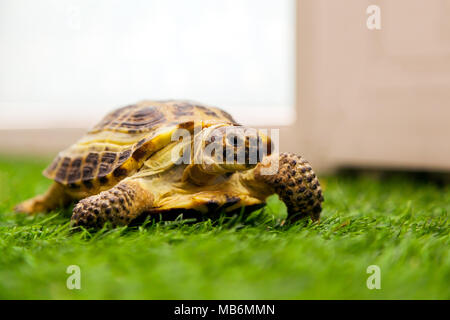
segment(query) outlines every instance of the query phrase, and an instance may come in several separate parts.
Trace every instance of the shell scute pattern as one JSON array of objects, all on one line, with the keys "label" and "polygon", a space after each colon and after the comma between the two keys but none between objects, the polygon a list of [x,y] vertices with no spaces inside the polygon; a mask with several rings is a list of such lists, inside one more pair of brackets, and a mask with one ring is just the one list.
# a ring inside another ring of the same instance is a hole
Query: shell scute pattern
[{"label": "shell scute pattern", "polygon": [[160,101],[144,101],[115,110],[108,114],[81,139],[75,144],[60,153],[44,172],[47,177],[72,188],[82,187],[89,189],[95,185],[97,180],[100,184],[111,183],[125,177],[138,168],[146,158],[156,151],[152,141],[158,137],[158,129],[168,125],[184,128],[192,128],[193,120],[212,120],[236,124],[233,118],[223,110],[185,101],[172,100],[164,102]]},{"label": "shell scute pattern", "polygon": [[193,116],[194,114],[194,106],[191,104],[184,102],[180,102],[182,103],[175,103],[173,106],[173,114],[175,117],[182,116]]}]

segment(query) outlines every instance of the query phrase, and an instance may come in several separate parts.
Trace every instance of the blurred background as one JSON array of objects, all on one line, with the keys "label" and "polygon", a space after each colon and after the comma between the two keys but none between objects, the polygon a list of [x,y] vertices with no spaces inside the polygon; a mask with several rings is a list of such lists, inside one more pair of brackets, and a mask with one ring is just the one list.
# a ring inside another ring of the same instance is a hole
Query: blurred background
[{"label": "blurred background", "polygon": [[[242,123],[258,127],[280,129],[280,150],[302,153],[321,172],[343,167],[367,167],[450,172],[450,2],[446,0],[429,0],[425,6],[423,0],[337,0],[243,0],[239,1],[175,0],[128,1],[40,0],[0,0],[0,154],[52,155],[75,141],[109,110],[144,99],[189,99],[224,108]],[[367,7],[374,4],[380,7],[381,30],[369,30],[366,24],[368,18]]]}]

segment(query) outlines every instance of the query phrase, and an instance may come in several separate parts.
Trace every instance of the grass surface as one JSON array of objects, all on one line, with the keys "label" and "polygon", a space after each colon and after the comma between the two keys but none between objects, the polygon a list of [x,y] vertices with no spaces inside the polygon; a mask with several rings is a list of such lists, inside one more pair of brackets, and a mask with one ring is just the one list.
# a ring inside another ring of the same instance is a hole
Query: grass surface
[{"label": "grass surface", "polygon": [[[123,228],[93,232],[72,232],[69,227],[70,209],[57,213],[30,217],[12,213],[11,208],[18,202],[45,191],[50,182],[40,175],[48,161],[11,159],[5,156],[0,159],[0,298],[5,299],[74,299],[94,298],[127,299],[346,299],[450,299],[450,269],[448,215],[450,208],[450,188],[417,180],[405,175],[398,175],[383,179],[373,177],[341,175],[321,179],[325,192],[325,204],[320,224],[301,221],[291,225],[278,226],[267,222],[246,222],[245,217],[239,216],[195,223],[184,221],[149,223],[145,227]],[[369,290],[366,285],[367,276],[366,270],[369,265],[378,265],[381,269],[381,290]],[[78,265],[81,269],[81,290],[66,289],[67,269],[68,265]]]}]

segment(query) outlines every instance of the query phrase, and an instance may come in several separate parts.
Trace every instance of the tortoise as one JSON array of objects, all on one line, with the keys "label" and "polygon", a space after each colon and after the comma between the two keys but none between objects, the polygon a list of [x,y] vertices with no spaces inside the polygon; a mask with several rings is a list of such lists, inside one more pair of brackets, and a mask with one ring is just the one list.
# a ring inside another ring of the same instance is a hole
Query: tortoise
[{"label": "tortoise", "polygon": [[[309,163],[300,156],[290,153],[277,153],[269,137],[260,131],[240,125],[224,110],[190,101],[172,100],[168,101],[143,101],[117,109],[108,114],[76,143],[60,153],[42,174],[54,181],[45,194],[39,195],[16,206],[15,211],[26,213],[47,212],[70,205],[74,201],[79,201],[74,208],[71,219],[73,226],[100,227],[108,222],[114,226],[127,225],[146,214],[161,214],[175,210],[192,210],[201,214],[219,210],[229,211],[248,206],[263,205],[268,196],[275,193],[285,202],[290,216],[309,217],[314,220],[319,220],[323,198],[319,182]],[[223,147],[222,151],[216,148],[208,154],[207,161],[194,161],[198,152],[194,145],[200,136],[206,140],[203,146]],[[176,132],[190,133],[194,139],[185,139]],[[236,161],[240,151],[244,156],[244,161]],[[249,158],[256,151],[256,161]],[[251,137],[257,139],[258,143],[253,143]],[[205,138],[215,132],[211,139]],[[275,168],[269,175],[270,168]]]}]

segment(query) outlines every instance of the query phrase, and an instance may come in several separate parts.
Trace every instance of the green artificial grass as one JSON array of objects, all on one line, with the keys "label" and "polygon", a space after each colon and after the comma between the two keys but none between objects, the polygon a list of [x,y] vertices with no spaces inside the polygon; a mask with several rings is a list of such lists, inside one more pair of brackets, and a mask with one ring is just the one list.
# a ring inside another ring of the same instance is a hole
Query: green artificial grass
[{"label": "green artificial grass", "polygon": [[[197,222],[181,220],[158,222],[147,221],[144,226],[137,227],[75,232],[69,228],[70,209],[46,215],[28,216],[12,213],[12,207],[17,203],[44,191],[50,183],[40,174],[48,161],[4,157],[0,157],[0,299],[7,299],[277,299],[450,299],[450,270],[448,214],[450,207],[450,189],[448,185],[438,185],[403,174],[383,178],[348,174],[321,178],[324,189],[325,201],[321,222],[317,224],[305,220],[290,224],[281,224],[269,219],[257,219],[239,214],[235,216]],[[69,290],[66,286],[67,275],[66,270],[69,265],[79,265],[81,272],[81,290]],[[368,290],[366,268],[371,265],[378,265],[381,269],[381,289]],[[269,211],[283,207],[274,201]]]}]

